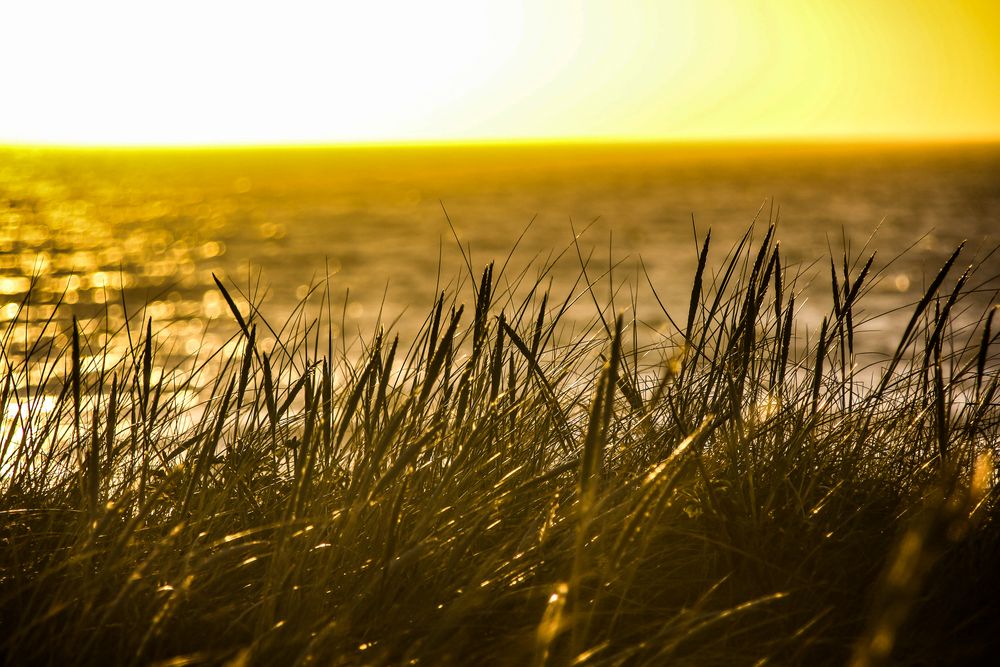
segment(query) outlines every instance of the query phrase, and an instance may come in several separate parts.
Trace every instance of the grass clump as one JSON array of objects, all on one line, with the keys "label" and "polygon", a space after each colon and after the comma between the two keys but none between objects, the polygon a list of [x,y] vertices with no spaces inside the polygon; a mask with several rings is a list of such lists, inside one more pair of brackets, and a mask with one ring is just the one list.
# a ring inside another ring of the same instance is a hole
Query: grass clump
[{"label": "grass clump", "polygon": [[[860,303],[878,276],[872,257],[831,263],[832,310],[810,337],[796,322],[795,274],[784,264],[772,228],[755,244],[750,231],[712,272],[710,237],[704,238],[686,319],[656,342],[639,344],[640,321],[601,308],[592,328],[569,334],[561,318],[594,282],[565,296],[544,291],[545,266],[532,288],[488,266],[472,289],[471,309],[442,292],[410,346],[381,329],[349,351],[332,338],[328,285],[320,285],[281,329],[218,280],[239,329],[231,341],[183,374],[162,371],[155,325],[123,329],[128,353],[116,355],[73,322],[64,350],[51,338],[11,353],[16,322],[6,331],[4,346],[0,577],[0,653],[20,664],[519,664],[553,665],[684,664],[955,663],[991,657],[1000,625],[991,608],[1000,551],[994,469],[998,427],[993,311],[970,317],[970,271],[954,279],[955,251],[915,305],[893,356],[868,369],[859,363],[855,337],[869,320]],[[182,400],[198,385],[199,403]]]}]

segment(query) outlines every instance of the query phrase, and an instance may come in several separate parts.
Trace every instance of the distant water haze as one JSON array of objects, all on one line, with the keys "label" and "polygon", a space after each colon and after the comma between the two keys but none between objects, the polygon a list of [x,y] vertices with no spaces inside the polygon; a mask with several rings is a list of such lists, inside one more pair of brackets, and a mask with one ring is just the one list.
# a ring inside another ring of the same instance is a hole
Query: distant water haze
[{"label": "distant water haze", "polygon": [[[783,257],[802,277],[804,320],[815,322],[831,307],[828,252],[840,258],[846,238],[852,257],[878,249],[881,279],[865,302],[870,313],[912,303],[957,243],[969,241],[962,265],[982,261],[978,281],[995,288],[1000,259],[989,254],[1000,231],[1000,144],[751,144],[545,145],[541,144],[187,151],[76,151],[4,149],[0,155],[0,317],[6,326],[35,275],[33,320],[41,320],[61,294],[65,304],[55,317],[63,322],[74,312],[96,332],[105,313],[121,321],[122,290],[129,311],[148,303],[146,314],[173,332],[171,348],[182,354],[223,339],[203,336],[205,320],[229,316],[212,279],[212,272],[264,300],[261,312],[279,322],[315,281],[331,274],[334,306],[349,336],[359,331],[369,336],[379,314],[406,335],[424,319],[438,289],[464,281],[462,301],[472,300],[467,269],[445,211],[477,274],[492,259],[501,265],[527,227],[503,278],[512,281],[524,270],[521,292],[533,283],[543,265],[563,253],[549,275],[560,298],[582,274],[573,229],[600,301],[616,290],[616,309],[629,315],[634,293],[645,337],[674,334],[653,297],[649,282],[676,319],[684,319],[696,262],[695,238],[713,230],[712,268],[756,217],[759,238],[774,219]],[[890,317],[869,323],[878,347],[889,348],[899,321]],[[590,298],[578,300],[568,320],[586,322],[596,314]],[[994,296],[986,288],[981,293],[984,305]]]}]

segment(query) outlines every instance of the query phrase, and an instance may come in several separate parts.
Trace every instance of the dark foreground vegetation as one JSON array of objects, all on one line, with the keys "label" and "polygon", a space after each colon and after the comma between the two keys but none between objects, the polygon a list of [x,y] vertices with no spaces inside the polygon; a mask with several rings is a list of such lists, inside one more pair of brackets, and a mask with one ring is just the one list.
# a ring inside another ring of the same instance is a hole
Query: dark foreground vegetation
[{"label": "dark foreground vegetation", "polygon": [[437,301],[412,345],[383,332],[359,339],[352,351],[326,333],[338,316],[323,284],[280,330],[231,287],[219,282],[237,324],[195,406],[180,402],[187,382],[205,371],[157,372],[164,336],[146,322],[125,332],[132,352],[117,358],[103,354],[95,333],[73,328],[63,350],[40,344],[25,354],[11,353],[17,322],[4,333],[0,569],[0,655],[11,664],[504,664],[508,665],[973,664],[995,657],[1000,630],[1000,528],[993,465],[999,425],[993,309],[976,315],[969,306],[995,278],[962,272],[957,250],[901,321],[896,352],[867,372],[854,340],[870,319],[862,300],[880,275],[867,255],[831,261],[832,309],[820,327],[797,325],[793,272],[783,263],[772,229],[754,243],[749,236],[722,259],[705,238],[688,312],[675,316],[660,343],[640,343],[641,320],[616,318],[609,302],[587,331],[570,331],[559,320],[574,301],[595,298],[585,269],[575,294],[547,294],[544,266],[537,283],[491,266],[465,290],[473,297],[465,309],[447,295]]}]

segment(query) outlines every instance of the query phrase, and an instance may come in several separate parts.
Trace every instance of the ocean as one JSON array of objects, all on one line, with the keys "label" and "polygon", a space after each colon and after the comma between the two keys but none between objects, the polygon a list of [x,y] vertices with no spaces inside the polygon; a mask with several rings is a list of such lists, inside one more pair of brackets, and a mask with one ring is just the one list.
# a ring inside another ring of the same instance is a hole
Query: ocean
[{"label": "ocean", "polygon": [[[802,321],[815,323],[830,309],[829,258],[847,251],[853,262],[877,249],[877,279],[863,304],[869,314],[899,309],[915,301],[957,243],[968,241],[959,266],[979,264],[974,281],[984,306],[993,301],[1000,261],[992,252],[1000,239],[1000,144],[872,144],[702,144],[571,145],[555,144],[196,150],[69,150],[10,148],[0,150],[0,323],[8,353],[37,335],[63,341],[73,314],[93,339],[122,326],[126,312],[135,328],[148,316],[166,333],[170,353],[183,355],[223,342],[233,329],[212,274],[260,305],[260,314],[279,325],[316,283],[328,276],[338,335],[370,337],[377,323],[391,324],[404,337],[422,322],[440,289],[455,289],[466,304],[472,300],[471,276],[493,260],[503,285],[523,294],[537,281],[560,297],[581,286],[582,265],[600,303],[615,299],[614,309],[631,319],[634,304],[645,336],[668,338],[676,334],[656,302],[650,286],[671,314],[685,315],[699,242],[711,228],[713,243],[708,267],[719,267],[727,251],[752,224],[758,240],[774,222],[783,258],[802,295]],[[904,310],[866,324],[874,348],[889,350]],[[590,296],[576,300],[567,321],[587,322],[597,314]],[[26,320],[20,303],[31,289],[27,324],[12,332],[12,319]]]}]

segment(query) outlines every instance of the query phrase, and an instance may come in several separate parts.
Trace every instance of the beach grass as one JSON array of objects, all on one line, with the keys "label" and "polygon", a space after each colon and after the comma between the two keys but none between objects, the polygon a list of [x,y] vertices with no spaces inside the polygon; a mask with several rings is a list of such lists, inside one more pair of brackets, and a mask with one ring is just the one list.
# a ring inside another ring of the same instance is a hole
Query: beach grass
[{"label": "beach grass", "polygon": [[[31,298],[4,332],[0,500],[0,654],[9,664],[501,664],[505,665],[974,664],[996,655],[1000,617],[992,612],[1000,586],[1000,531],[994,464],[1000,426],[995,310],[974,311],[974,300],[996,284],[981,265],[963,272],[959,247],[909,308],[891,354],[872,359],[855,346],[872,316],[864,298],[881,277],[873,255],[830,257],[830,312],[813,327],[800,323],[797,271],[785,264],[772,226],[722,252],[704,237],[687,310],[678,317],[662,309],[666,330],[650,337],[636,311],[599,297],[584,261],[577,287],[565,295],[546,292],[547,265],[513,276],[507,265],[488,265],[461,289],[442,291],[415,336],[402,340],[388,324],[365,336],[332,335],[339,316],[328,282],[320,282],[286,322],[275,324],[231,282],[217,280],[234,336],[219,349],[203,350],[171,373],[161,365],[169,335],[141,315],[105,337],[73,322],[64,336],[13,346]],[[592,301],[596,314],[589,327],[566,326],[566,312]],[[127,354],[110,354],[110,335],[127,341]]]}]

